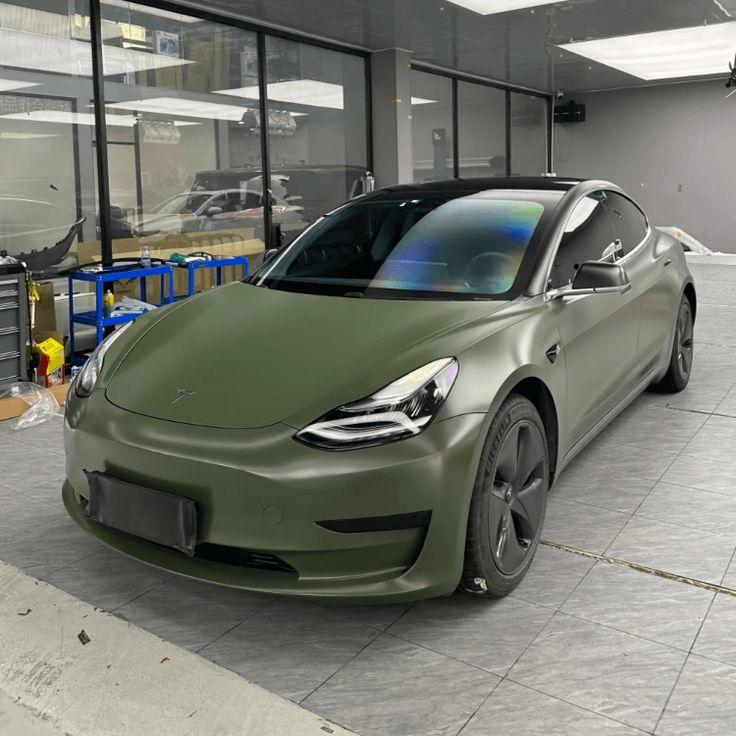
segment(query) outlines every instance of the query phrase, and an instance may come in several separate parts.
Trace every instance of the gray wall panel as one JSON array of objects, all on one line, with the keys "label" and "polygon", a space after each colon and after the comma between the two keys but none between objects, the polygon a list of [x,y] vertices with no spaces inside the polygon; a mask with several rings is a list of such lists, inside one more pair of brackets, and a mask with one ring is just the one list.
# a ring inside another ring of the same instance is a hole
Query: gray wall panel
[{"label": "gray wall panel", "polygon": [[587,104],[587,122],[580,124],[556,125],[555,170],[556,174],[609,179],[619,184],[641,203],[655,225],[676,225],[690,233],[714,250],[736,253],[736,208],[733,195],[736,181],[736,95],[725,100],[727,91],[721,82],[698,82],[577,95],[574,100]]}]

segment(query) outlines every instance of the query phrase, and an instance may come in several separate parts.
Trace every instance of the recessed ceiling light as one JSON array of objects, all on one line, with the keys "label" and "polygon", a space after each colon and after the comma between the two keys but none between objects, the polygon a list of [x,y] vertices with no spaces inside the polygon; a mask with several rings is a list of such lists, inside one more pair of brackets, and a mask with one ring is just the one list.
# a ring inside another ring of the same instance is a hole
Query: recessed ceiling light
[{"label": "recessed ceiling light", "polygon": [[[82,113],[60,110],[36,110],[32,111],[13,113],[0,115],[0,120],[11,120],[50,123],[57,123],[69,125],[88,125],[93,127],[96,123],[94,113]],[[106,119],[107,126],[118,127],[133,127],[137,121],[134,115],[107,114]],[[178,127],[193,125],[198,123],[175,120],[174,125]]]},{"label": "recessed ceiling light", "polygon": [[113,6],[137,13],[142,13],[169,19],[178,22],[191,24],[200,22],[202,21],[198,18],[182,14],[141,5],[124,0],[103,0],[103,5]]},{"label": "recessed ceiling light", "polygon": [[152,113],[170,116],[179,115],[186,117],[240,121],[243,115],[243,107],[239,105],[226,105],[182,98],[164,96],[112,103],[105,105],[110,109],[118,109]]},{"label": "recessed ceiling light", "polygon": [[58,136],[52,133],[28,133],[22,132],[0,131],[0,140],[28,140],[46,138],[53,138]]},{"label": "recessed ceiling light", "polygon": [[[343,110],[344,106],[343,85],[310,79],[301,79],[272,83],[268,84],[268,94],[269,102],[277,102],[302,105],[308,107],[319,107]],[[256,85],[240,88],[217,90],[216,93],[252,100],[259,100],[259,89]],[[412,105],[432,103],[436,101],[412,96]]]},{"label": "recessed ceiling light", "polygon": [[[45,71],[73,76],[92,77],[90,46],[88,42],[56,36],[0,28],[0,66]],[[190,64],[189,60],[177,58],[104,44],[104,76],[116,75]]]},{"label": "recessed ceiling light", "polygon": [[[344,109],[343,89],[342,85],[311,79],[300,79],[272,83],[268,83],[268,101],[296,104],[312,107],[319,107],[335,109]],[[255,100],[260,98],[258,85],[238,88],[220,90],[216,93]]]},{"label": "recessed ceiling light", "polygon": [[562,0],[449,0],[454,4],[483,15],[490,15],[557,3],[564,1]]},{"label": "recessed ceiling light", "polygon": [[[81,113],[59,110],[36,110],[32,111],[13,113],[1,115],[0,119],[50,123],[56,123],[80,125],[95,125],[95,116],[91,113]],[[135,123],[135,117],[131,115],[122,116],[116,115],[107,115],[107,125],[123,127],[133,127]]]},{"label": "recessed ceiling light", "polygon": [[39,86],[39,83],[33,83],[24,81],[5,79],[0,78],[0,92],[6,92],[18,89],[21,89],[35,86]]},{"label": "recessed ceiling light", "polygon": [[736,21],[717,24],[576,42],[559,45],[564,49],[644,80],[658,80],[719,74],[728,72],[728,62],[732,60],[736,46]]}]

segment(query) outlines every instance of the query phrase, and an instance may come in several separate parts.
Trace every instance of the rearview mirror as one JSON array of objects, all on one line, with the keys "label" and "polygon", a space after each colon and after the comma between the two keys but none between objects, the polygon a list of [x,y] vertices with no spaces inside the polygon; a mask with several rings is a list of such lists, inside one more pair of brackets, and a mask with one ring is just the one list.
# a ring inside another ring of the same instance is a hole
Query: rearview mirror
[{"label": "rearview mirror", "polygon": [[580,265],[571,285],[548,292],[548,298],[555,298],[567,296],[575,296],[588,294],[625,293],[631,289],[631,282],[624,268],[618,264],[600,261],[586,261]]}]

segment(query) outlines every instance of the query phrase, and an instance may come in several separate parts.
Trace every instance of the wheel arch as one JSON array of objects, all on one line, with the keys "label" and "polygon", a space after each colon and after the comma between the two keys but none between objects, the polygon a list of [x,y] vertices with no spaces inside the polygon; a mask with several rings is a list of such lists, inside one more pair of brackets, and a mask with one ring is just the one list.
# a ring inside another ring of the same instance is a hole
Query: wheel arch
[{"label": "wheel arch", "polygon": [[688,281],[685,285],[683,290],[683,294],[689,301],[693,316],[693,319],[695,319],[697,310],[697,298],[695,289],[694,285],[692,281]]},{"label": "wheel arch", "polygon": [[559,446],[559,421],[557,409],[552,394],[544,381],[535,376],[528,376],[517,383],[509,390],[507,395],[515,393],[525,397],[534,405],[540,415],[545,428],[548,443],[550,476],[549,480],[551,488],[554,481],[556,471]]}]

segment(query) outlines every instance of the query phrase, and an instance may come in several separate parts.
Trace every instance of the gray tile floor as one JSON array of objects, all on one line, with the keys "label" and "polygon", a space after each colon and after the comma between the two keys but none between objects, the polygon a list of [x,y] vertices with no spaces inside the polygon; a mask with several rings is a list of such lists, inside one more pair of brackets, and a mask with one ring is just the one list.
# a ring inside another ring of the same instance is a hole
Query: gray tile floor
[{"label": "gray tile floor", "polygon": [[694,266],[700,297],[695,370],[689,389],[677,396],[646,393],[578,457],[551,492],[545,540],[733,588],[734,597],[549,547],[541,547],[528,577],[510,598],[490,603],[458,595],[411,605],[368,607],[328,606],[219,588],[165,574],[116,554],[82,533],[65,515],[58,495],[64,474],[60,420],[16,434],[0,423],[0,559],[226,667],[365,736],[446,736],[591,734],[681,736],[735,733],[736,729],[736,292],[736,267]]}]

